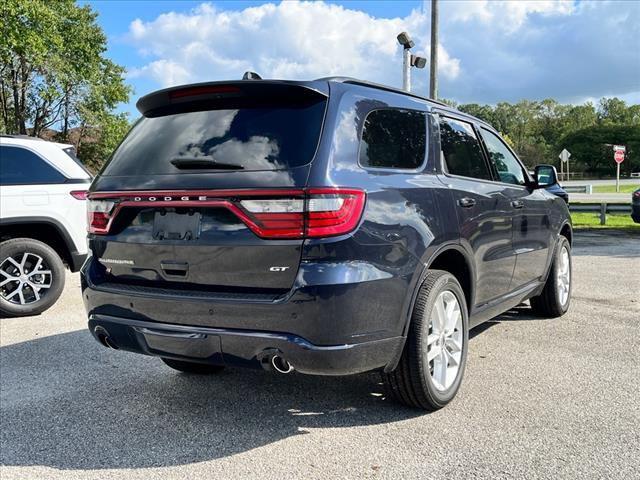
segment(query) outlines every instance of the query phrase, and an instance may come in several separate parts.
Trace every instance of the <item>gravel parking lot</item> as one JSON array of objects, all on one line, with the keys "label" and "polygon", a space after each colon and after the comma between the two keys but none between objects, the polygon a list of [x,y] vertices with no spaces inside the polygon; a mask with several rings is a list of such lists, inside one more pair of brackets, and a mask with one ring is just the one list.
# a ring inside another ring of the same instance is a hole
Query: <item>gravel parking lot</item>
[{"label": "gravel parking lot", "polygon": [[217,377],[199,377],[176,373],[154,358],[107,350],[96,343],[86,329],[77,275],[69,275],[66,289],[59,303],[40,317],[0,320],[1,479],[34,478],[159,479],[188,478],[483,478],[640,478],[640,235],[583,232],[577,235],[574,252],[574,287],[572,308],[564,318],[552,320],[533,318],[525,305],[472,331],[468,364],[462,389],[452,404],[437,413],[425,414],[386,401],[376,373],[339,378],[268,374],[260,371],[229,370]]}]

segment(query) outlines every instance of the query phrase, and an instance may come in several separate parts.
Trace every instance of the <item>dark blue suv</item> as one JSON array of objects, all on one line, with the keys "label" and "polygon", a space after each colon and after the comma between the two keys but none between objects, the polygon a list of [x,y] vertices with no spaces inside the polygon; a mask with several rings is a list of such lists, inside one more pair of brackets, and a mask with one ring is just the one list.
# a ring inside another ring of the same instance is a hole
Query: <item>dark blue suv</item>
[{"label": "dark blue suv", "polygon": [[346,78],[327,78],[306,82],[251,80],[196,84],[157,91],[140,99],[137,105],[142,115],[91,186],[88,205],[90,258],[82,269],[82,289],[92,335],[105,346],[161,357],[167,365],[184,372],[214,373],[229,365],[262,367],[269,370],[325,375],[342,375],[381,370],[390,396],[406,404],[427,409],[441,408],[456,395],[465,369],[469,329],[529,299],[534,311],[545,316],[564,315],[570,303],[572,226],[565,202],[544,189],[558,180],[553,166],[539,166],[532,177],[492,126],[445,105],[388,87]]}]

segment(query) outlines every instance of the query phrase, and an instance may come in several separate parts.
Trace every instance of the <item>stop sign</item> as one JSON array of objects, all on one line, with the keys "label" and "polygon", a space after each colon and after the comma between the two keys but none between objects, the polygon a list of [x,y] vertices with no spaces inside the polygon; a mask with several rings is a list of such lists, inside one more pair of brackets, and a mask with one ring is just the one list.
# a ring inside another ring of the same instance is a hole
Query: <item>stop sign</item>
[{"label": "stop sign", "polygon": [[614,158],[615,162],[619,164],[623,162],[624,160],[624,151],[618,150],[617,149],[614,153]]}]

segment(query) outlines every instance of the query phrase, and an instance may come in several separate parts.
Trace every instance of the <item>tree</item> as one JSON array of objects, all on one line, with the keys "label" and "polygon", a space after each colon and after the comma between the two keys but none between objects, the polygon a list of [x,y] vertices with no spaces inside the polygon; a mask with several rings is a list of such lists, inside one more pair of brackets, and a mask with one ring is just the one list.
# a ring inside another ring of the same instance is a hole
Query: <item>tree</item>
[{"label": "tree", "polygon": [[460,111],[462,111],[478,118],[490,124],[494,124],[494,114],[493,109],[490,105],[468,104],[463,104],[458,107]]},{"label": "tree", "polygon": [[602,98],[599,103],[598,114],[598,118],[599,122],[605,125],[618,124],[631,124],[631,116],[626,104],[626,102],[615,97],[613,98]]},{"label": "tree", "polygon": [[578,162],[587,173],[596,176],[615,176],[615,166],[612,145],[617,144],[626,146],[625,161],[622,165],[622,172],[627,174],[640,169],[640,125],[596,125],[571,133],[562,139],[561,143],[572,153],[571,162]]},{"label": "tree", "polygon": [[[55,127],[59,139],[70,141],[70,129],[77,127],[85,131],[91,130],[93,141],[100,141],[101,134],[108,135],[111,129],[100,130],[103,123],[122,122],[123,116],[112,117],[112,112],[119,103],[128,101],[130,89],[123,81],[124,69],[105,57],[106,38],[96,21],[97,15],[88,5],[78,6],[71,0],[2,0],[0,26],[0,126],[4,132],[43,136]],[[73,140],[78,144],[83,142],[81,136]]]}]

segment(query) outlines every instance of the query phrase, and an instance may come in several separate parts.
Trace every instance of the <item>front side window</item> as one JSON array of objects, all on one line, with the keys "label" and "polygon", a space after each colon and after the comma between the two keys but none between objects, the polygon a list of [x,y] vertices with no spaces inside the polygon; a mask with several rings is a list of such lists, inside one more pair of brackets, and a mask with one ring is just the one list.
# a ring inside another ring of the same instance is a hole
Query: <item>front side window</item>
[{"label": "front side window", "polygon": [[48,184],[65,183],[65,176],[58,171],[33,152],[24,148],[11,146],[0,146],[0,185]]},{"label": "front side window", "polygon": [[501,182],[519,185],[525,185],[526,183],[524,172],[519,162],[499,137],[486,129],[482,129],[481,134],[490,156],[492,162],[496,168]]},{"label": "front side window", "polygon": [[365,120],[360,146],[359,161],[362,166],[375,168],[418,169],[424,162],[426,149],[426,115],[422,112],[396,109],[382,109],[370,112]]},{"label": "front side window", "polygon": [[441,118],[440,123],[440,129],[441,149],[448,173],[455,175],[486,180],[492,180],[491,174],[481,149],[480,143],[472,126],[470,123],[449,118]]}]

